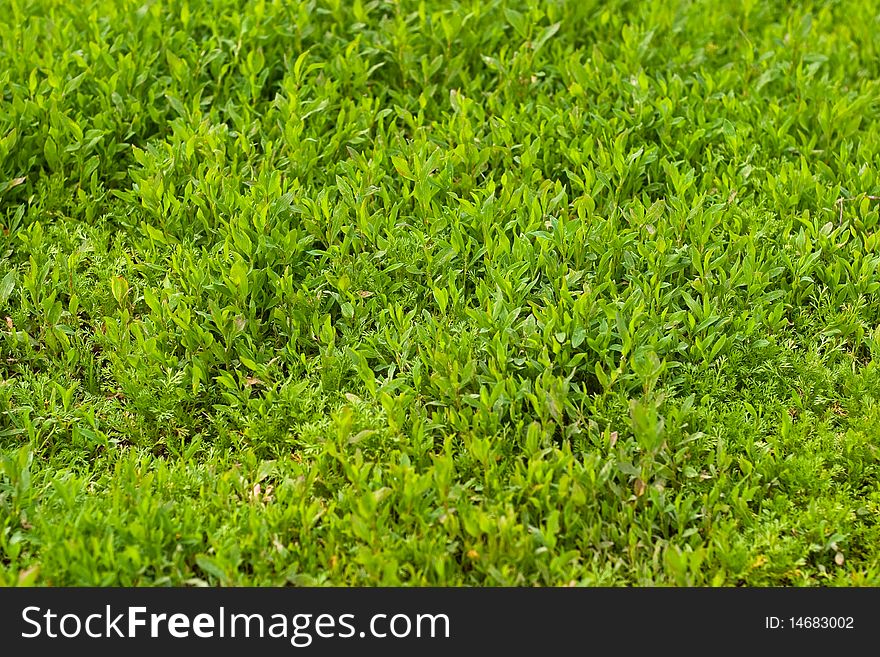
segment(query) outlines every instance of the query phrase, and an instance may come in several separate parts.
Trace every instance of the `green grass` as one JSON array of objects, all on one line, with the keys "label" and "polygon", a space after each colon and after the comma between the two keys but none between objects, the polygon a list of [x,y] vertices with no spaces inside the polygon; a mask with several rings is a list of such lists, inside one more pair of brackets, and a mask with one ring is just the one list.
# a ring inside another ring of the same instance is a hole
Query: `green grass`
[{"label": "green grass", "polygon": [[880,585],[880,199],[880,11],[874,1],[722,2],[308,1],[0,0],[0,495],[0,584],[77,585],[283,584],[394,585]]}]

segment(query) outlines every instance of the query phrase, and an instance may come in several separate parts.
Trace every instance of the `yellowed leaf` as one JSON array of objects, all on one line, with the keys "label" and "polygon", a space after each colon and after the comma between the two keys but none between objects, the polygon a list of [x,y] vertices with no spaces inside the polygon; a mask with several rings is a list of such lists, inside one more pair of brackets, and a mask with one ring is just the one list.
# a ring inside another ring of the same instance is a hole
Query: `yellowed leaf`
[{"label": "yellowed leaf", "polygon": [[634,485],[634,490],[637,497],[639,497],[643,495],[646,489],[646,483],[639,478],[636,478]]},{"label": "yellowed leaf", "polygon": [[18,586],[32,586],[39,575],[40,567],[37,563],[21,571],[20,572],[18,578]]}]

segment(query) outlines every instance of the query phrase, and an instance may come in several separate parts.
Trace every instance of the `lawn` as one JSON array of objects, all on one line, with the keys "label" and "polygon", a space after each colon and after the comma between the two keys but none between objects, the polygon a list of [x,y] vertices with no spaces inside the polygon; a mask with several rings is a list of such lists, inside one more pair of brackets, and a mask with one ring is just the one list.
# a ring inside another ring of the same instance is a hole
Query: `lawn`
[{"label": "lawn", "polygon": [[465,1],[0,0],[0,585],[880,585],[880,7],[873,1]]}]

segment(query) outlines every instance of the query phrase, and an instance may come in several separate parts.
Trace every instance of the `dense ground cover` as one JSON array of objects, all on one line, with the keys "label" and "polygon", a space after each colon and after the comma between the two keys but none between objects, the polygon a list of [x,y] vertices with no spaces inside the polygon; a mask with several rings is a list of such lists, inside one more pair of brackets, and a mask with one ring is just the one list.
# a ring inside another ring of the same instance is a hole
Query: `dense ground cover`
[{"label": "dense ground cover", "polygon": [[880,327],[880,179],[880,13],[874,2],[527,2],[476,0],[463,2],[0,0],[0,584],[588,584],[879,585]]}]

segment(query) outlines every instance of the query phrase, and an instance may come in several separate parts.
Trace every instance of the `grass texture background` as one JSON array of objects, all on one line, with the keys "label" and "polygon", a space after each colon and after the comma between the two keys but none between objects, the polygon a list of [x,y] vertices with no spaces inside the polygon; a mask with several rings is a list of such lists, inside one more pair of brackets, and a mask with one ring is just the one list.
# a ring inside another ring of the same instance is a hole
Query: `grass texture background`
[{"label": "grass texture background", "polygon": [[0,583],[7,585],[851,585],[879,584],[880,266],[880,11],[874,1],[464,1],[0,0]]}]

